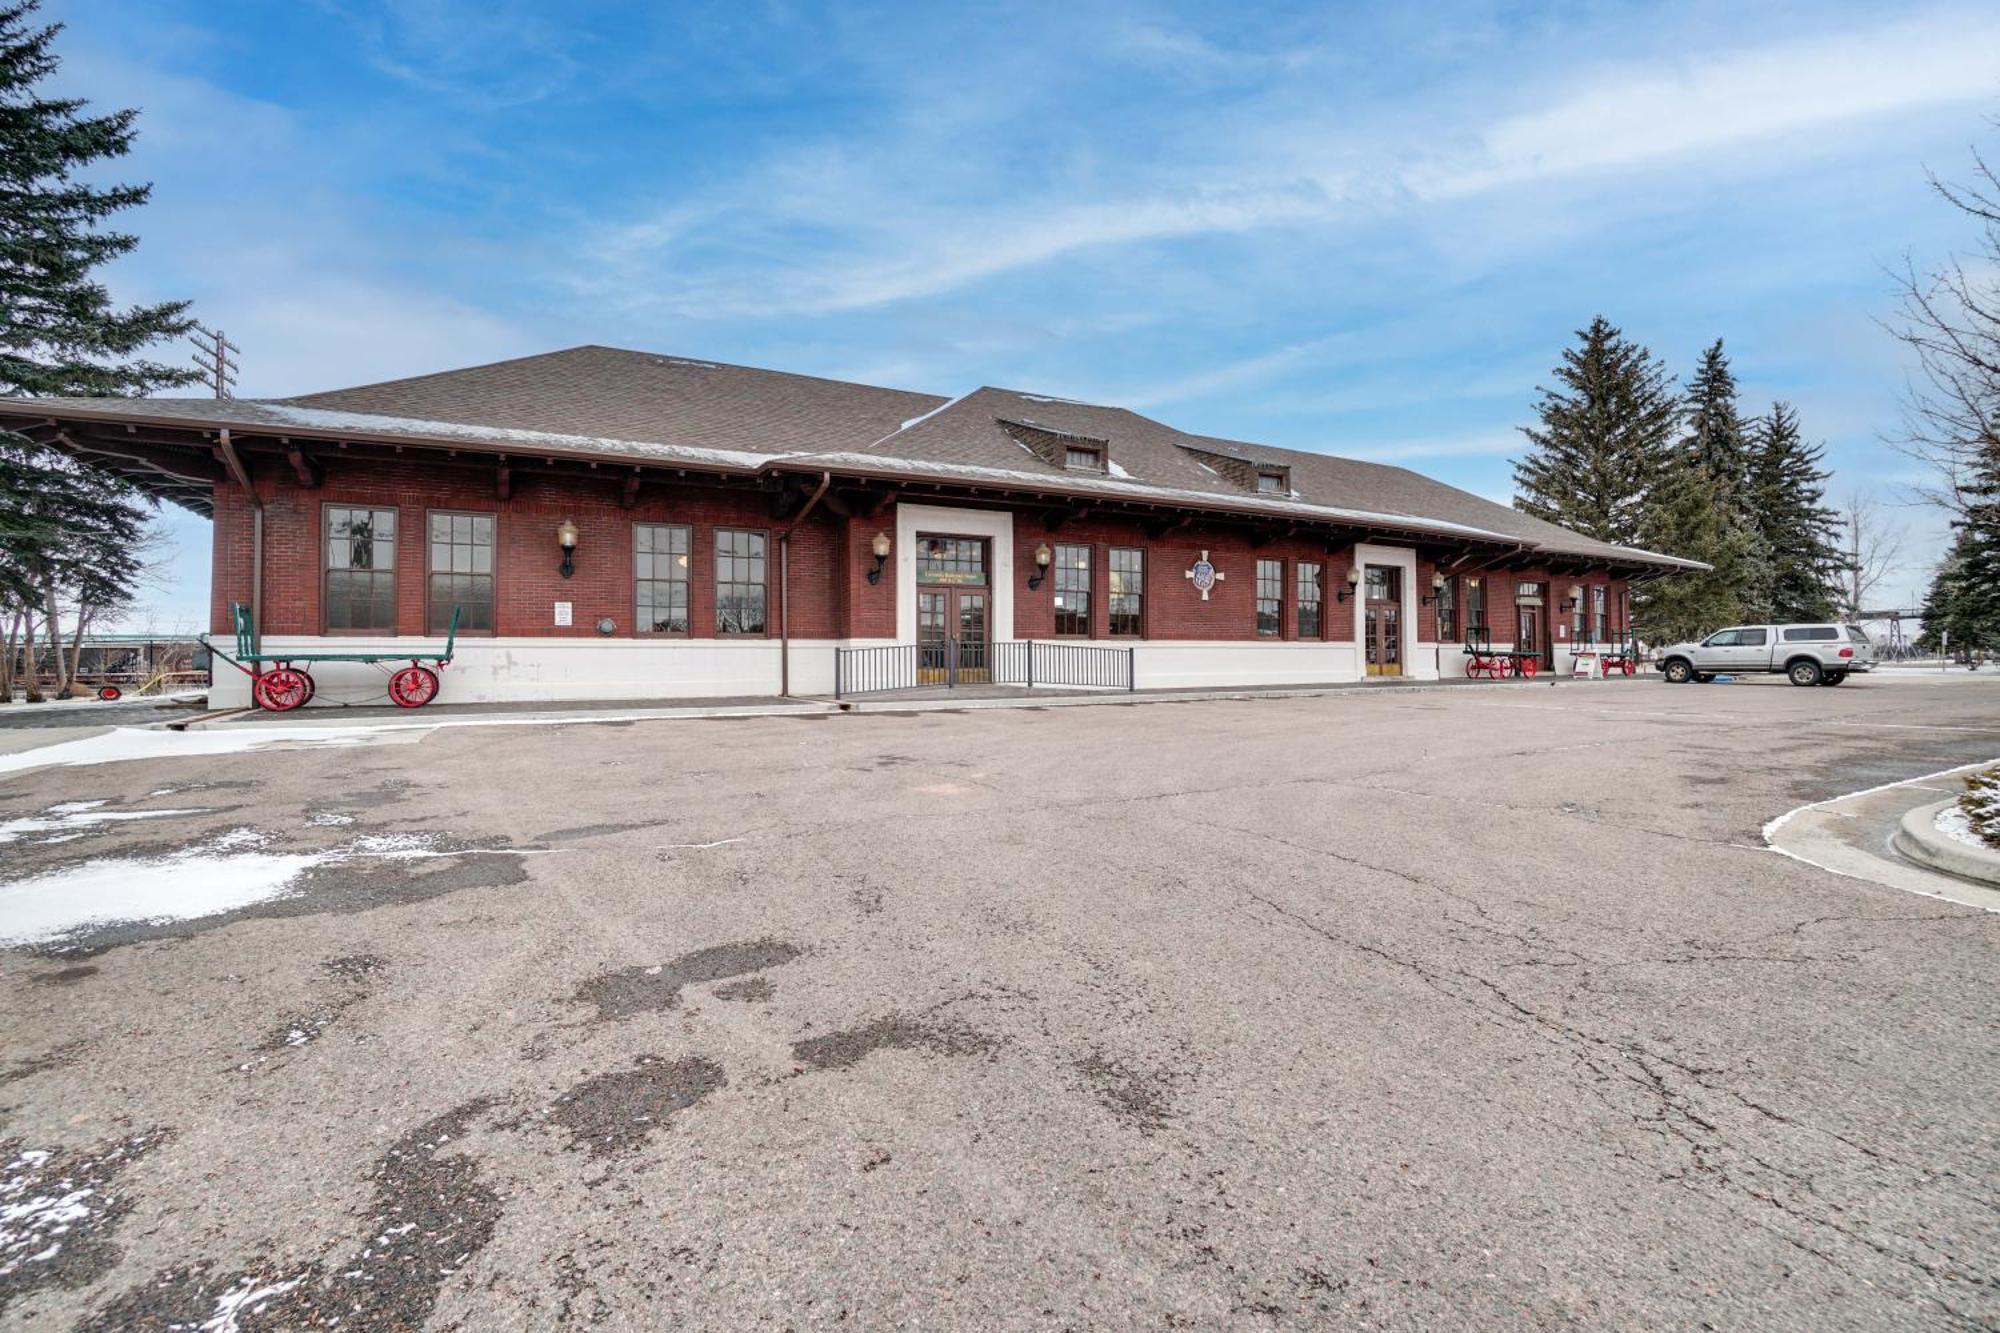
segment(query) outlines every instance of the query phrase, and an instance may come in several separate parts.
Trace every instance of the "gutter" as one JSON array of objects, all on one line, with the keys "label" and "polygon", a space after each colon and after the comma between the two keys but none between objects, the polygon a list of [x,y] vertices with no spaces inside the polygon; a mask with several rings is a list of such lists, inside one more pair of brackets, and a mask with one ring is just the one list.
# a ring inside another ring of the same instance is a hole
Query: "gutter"
[{"label": "gutter", "polygon": [[823,471],[818,485],[802,510],[779,535],[780,593],[781,693],[781,697],[790,697],[789,676],[790,651],[789,642],[789,548],[793,532],[808,517],[830,488],[832,471]]}]

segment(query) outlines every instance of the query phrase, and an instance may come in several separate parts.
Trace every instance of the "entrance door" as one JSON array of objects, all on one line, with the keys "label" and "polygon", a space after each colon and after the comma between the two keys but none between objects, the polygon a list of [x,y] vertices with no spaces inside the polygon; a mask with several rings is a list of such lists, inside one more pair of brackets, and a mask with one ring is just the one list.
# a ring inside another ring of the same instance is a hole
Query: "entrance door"
[{"label": "entrance door", "polygon": [[942,588],[917,591],[918,633],[918,685],[990,684],[991,652],[988,630],[988,593],[984,590]]},{"label": "entrance door", "polygon": [[983,539],[935,534],[918,534],[917,579],[918,684],[991,683],[991,653],[989,623],[990,595],[987,542]]},{"label": "entrance door", "polygon": [[957,683],[991,684],[989,637],[987,629],[987,594],[983,591],[956,590],[952,593],[957,631]]},{"label": "entrance door", "polygon": [[1540,658],[1544,656],[1545,650],[1543,627],[1543,608],[1538,605],[1522,605],[1517,608],[1518,623],[1515,650],[1520,653],[1532,654]]},{"label": "entrance door", "polygon": [[1364,643],[1366,671],[1369,676],[1398,676],[1402,674],[1400,618],[1400,569],[1368,565],[1365,570],[1364,589]]}]

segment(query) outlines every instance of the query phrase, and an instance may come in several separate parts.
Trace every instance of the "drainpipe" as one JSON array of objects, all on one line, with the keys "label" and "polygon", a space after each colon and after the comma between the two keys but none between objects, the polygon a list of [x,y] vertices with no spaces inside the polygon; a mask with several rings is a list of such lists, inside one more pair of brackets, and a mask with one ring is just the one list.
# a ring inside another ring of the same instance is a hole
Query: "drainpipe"
[{"label": "drainpipe", "polygon": [[779,535],[780,551],[780,628],[781,650],[781,697],[790,697],[789,678],[790,651],[789,646],[789,547],[793,531],[809,516],[830,487],[831,473],[826,471],[803,509]]},{"label": "drainpipe", "polygon": [[260,653],[263,629],[262,603],[265,512],[263,503],[254,490],[248,471],[233,444],[229,429],[225,427],[218,431],[218,449],[229,472],[240,486],[252,507],[253,527],[251,585],[252,650]]}]

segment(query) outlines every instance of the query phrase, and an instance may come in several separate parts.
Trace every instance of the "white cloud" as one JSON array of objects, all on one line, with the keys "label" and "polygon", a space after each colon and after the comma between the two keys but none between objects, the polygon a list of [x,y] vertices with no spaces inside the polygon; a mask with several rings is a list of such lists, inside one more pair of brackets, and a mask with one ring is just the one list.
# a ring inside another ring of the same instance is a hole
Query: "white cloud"
[{"label": "white cloud", "polygon": [[[1502,111],[1447,84],[1394,107],[1342,102],[1340,86],[1269,55],[1228,53],[1195,34],[1143,25],[1122,34],[1113,54],[1211,69],[1251,62],[1264,70],[1256,92],[1189,107],[1166,98],[1149,109],[1142,152],[1119,153],[1131,126],[1080,115],[1067,135],[1023,127],[1033,106],[939,78],[885,93],[893,110],[870,129],[798,143],[749,162],[735,177],[654,206],[635,219],[595,225],[577,248],[592,262],[562,279],[576,293],[655,316],[723,320],[863,311],[939,296],[1086,254],[1108,267],[1122,251],[1285,228],[1323,233],[1412,214],[1426,203],[1527,185],[1576,181],[1697,154],[1760,145],[1753,172],[1780,171],[1798,152],[1842,147],[1830,133],[1906,112],[1988,99],[2000,93],[2000,15],[1956,13],[1744,49],[1673,55],[1574,78],[1523,68],[1507,86],[1551,89],[1525,110]],[[1007,133],[1049,139],[1050,153],[1025,159]],[[1546,243],[1552,220],[1546,213],[1512,244]],[[1162,385],[1154,401],[1190,395]],[[1436,144],[1468,145],[1441,155]]]},{"label": "white cloud", "polygon": [[1419,196],[1462,195],[1536,179],[1631,168],[1655,161],[1942,105],[1990,100],[2000,93],[2000,11],[1948,13],[1830,37],[1809,38],[1693,59],[1609,70],[1541,109],[1503,118],[1481,134],[1476,159],[1450,168],[1413,172],[1408,183]]}]

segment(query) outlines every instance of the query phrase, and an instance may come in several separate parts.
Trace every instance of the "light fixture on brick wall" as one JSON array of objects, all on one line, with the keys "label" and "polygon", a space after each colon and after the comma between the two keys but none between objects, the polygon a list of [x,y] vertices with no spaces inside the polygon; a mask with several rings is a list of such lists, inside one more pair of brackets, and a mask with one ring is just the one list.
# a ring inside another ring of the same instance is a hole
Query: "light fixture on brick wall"
[{"label": "light fixture on brick wall", "polygon": [[1436,601],[1448,581],[1442,573],[1434,573],[1431,582],[1431,593],[1419,599],[1421,604],[1427,606]]},{"label": "light fixture on brick wall", "polygon": [[1562,609],[1567,611],[1576,609],[1580,603],[1584,591],[1581,585],[1572,584],[1569,590],[1569,596],[1562,604]]},{"label": "light fixture on brick wall", "polygon": [[572,520],[566,519],[558,526],[558,539],[563,555],[560,571],[562,577],[568,579],[572,577],[574,571],[573,556],[579,540],[579,530]]},{"label": "light fixture on brick wall", "polygon": [[1351,565],[1346,575],[1347,587],[1336,592],[1336,600],[1343,603],[1351,597],[1362,581],[1362,574],[1360,568]]},{"label": "light fixture on brick wall", "polygon": [[867,572],[866,578],[869,585],[878,585],[887,559],[892,550],[892,539],[886,531],[878,531],[872,541],[871,548],[875,561],[874,567]]},{"label": "light fixture on brick wall", "polygon": [[1027,579],[1027,588],[1032,591],[1039,589],[1046,576],[1047,571],[1052,562],[1053,551],[1047,542],[1040,542],[1034,553],[1036,571]]}]

